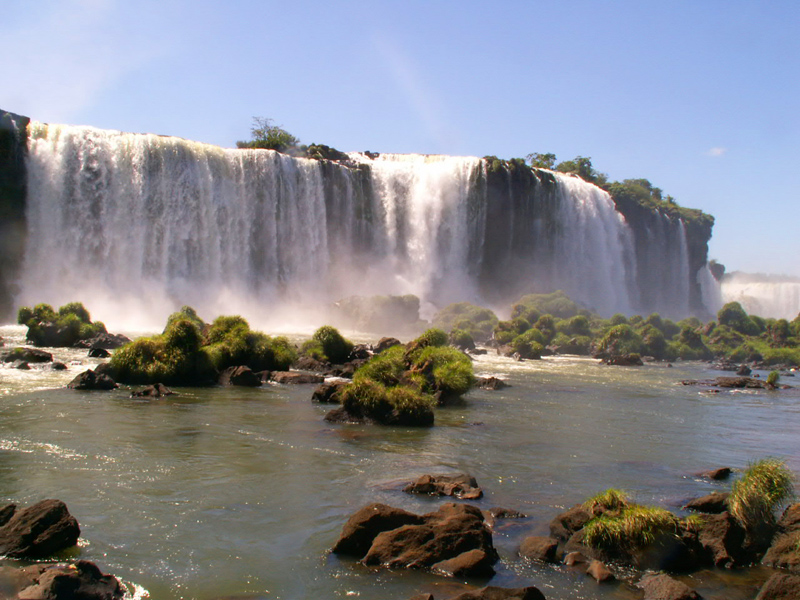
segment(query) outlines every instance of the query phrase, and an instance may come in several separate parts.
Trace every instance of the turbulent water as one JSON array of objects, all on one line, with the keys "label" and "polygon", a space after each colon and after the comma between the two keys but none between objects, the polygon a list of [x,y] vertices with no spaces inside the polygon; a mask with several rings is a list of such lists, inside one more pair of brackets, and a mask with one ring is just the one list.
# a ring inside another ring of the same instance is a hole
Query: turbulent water
[{"label": "turbulent water", "polygon": [[[800,395],[797,390],[706,393],[704,388],[680,386],[679,380],[719,375],[701,364],[651,365],[635,369],[602,366],[593,360],[567,357],[521,362],[489,354],[476,357],[476,372],[500,376],[513,385],[501,391],[470,391],[463,405],[437,409],[435,427],[421,429],[329,424],[322,420],[328,408],[311,402],[311,387],[270,385],[262,388],[180,389],[179,395],[152,401],[132,398],[127,387],[113,392],[80,392],[62,388],[67,381],[96,361],[75,350],[54,349],[57,358],[69,364],[69,372],[20,371],[0,366],[0,500],[24,506],[45,498],[62,498],[82,526],[80,548],[71,557],[88,559],[157,600],[361,598],[365,600],[404,600],[424,591],[444,599],[486,580],[460,581],[420,572],[371,568],[328,554],[350,513],[372,502],[382,502],[420,513],[435,510],[445,499],[409,496],[401,491],[401,484],[425,473],[470,472],[487,494],[474,503],[485,510],[496,505],[524,512],[529,518],[499,521],[492,538],[502,558],[491,586],[537,585],[549,600],[619,600],[639,597],[625,584],[598,584],[579,570],[529,562],[516,555],[520,542],[528,535],[548,535],[548,522],[559,512],[610,486],[626,489],[639,501],[679,511],[687,499],[728,488],[729,484],[699,480],[693,473],[718,466],[744,467],[750,461],[768,456],[784,457],[795,474],[800,472]],[[751,600],[770,571],[718,570],[703,571],[686,580],[704,597]],[[20,342],[22,327],[4,327],[0,335]]]},{"label": "turbulent water", "polygon": [[741,273],[732,273],[725,276],[722,281],[721,291],[724,302],[739,302],[748,313],[758,315],[767,318],[783,318],[791,320],[797,317],[800,313],[800,280]]},{"label": "turbulent water", "polygon": [[505,308],[522,293],[562,290],[599,313],[659,311],[680,318],[689,312],[689,287],[696,274],[690,272],[684,227],[664,217],[651,233],[653,257],[644,273],[637,273],[631,228],[605,192],[576,178],[537,170],[524,195],[510,183],[501,186],[482,159],[465,157],[351,154],[346,164],[293,158],[269,150],[231,150],[169,137],[34,123],[30,126],[28,168],[28,241],[18,303],[85,301],[95,316],[117,326],[159,325],[174,308],[189,303],[208,315],[239,312],[261,325],[269,317],[286,319],[285,309],[318,308],[347,295],[417,294],[428,307],[466,299]]}]

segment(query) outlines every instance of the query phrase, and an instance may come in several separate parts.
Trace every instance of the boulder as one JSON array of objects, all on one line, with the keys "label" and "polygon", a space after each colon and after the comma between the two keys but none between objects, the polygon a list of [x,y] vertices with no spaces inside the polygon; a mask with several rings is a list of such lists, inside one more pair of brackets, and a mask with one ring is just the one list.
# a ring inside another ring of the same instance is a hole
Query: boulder
[{"label": "boulder", "polygon": [[107,375],[90,370],[87,370],[76,376],[66,387],[70,389],[81,390],[103,390],[105,391],[114,389],[118,387],[115,381]]},{"label": "boulder", "polygon": [[280,384],[319,384],[324,382],[324,376],[308,373],[303,373],[295,371],[280,371],[278,372],[273,372],[271,378],[272,381]]},{"label": "boulder", "polygon": [[56,371],[67,370],[67,365],[62,362],[56,361],[51,362],[46,365],[46,370],[51,370]]},{"label": "boulder", "polygon": [[348,384],[347,382],[339,381],[333,382],[324,382],[319,385],[312,394],[312,401],[323,403],[340,404],[340,400],[338,394],[341,388]]},{"label": "boulder", "polygon": [[551,535],[557,539],[565,541],[571,538],[573,534],[585,526],[594,516],[581,505],[577,505],[558,515],[551,521],[549,526]]},{"label": "boulder", "polygon": [[727,467],[723,467],[697,473],[698,478],[699,477],[716,481],[725,480],[729,478],[732,472],[731,468]]},{"label": "boulder", "polygon": [[590,563],[590,559],[585,556],[585,555],[578,551],[572,551],[567,553],[564,557],[563,562],[566,566],[573,566]]},{"label": "boulder", "polygon": [[331,376],[351,379],[357,370],[369,360],[367,359],[355,359],[341,365],[332,367],[329,373]]},{"label": "boulder", "polygon": [[533,586],[522,588],[504,588],[489,586],[478,590],[465,592],[449,599],[450,600],[545,600],[545,597],[540,590]]},{"label": "boulder", "polygon": [[499,390],[510,386],[506,382],[494,376],[484,377],[477,378],[475,386],[480,388],[490,390]]},{"label": "boulder", "polygon": [[489,558],[491,565],[499,559],[492,542],[492,536],[479,509],[472,506],[461,504],[448,503],[441,506],[438,511],[424,515],[422,523],[405,525],[398,528],[380,533],[376,536],[363,561],[366,565],[384,565],[392,567],[421,568],[429,567],[472,550],[482,550]]},{"label": "boulder", "polygon": [[527,515],[516,510],[499,507],[493,507],[488,510],[488,512],[491,516],[496,519],[518,519],[527,518]]},{"label": "boulder", "polygon": [[157,384],[150,385],[140,390],[134,391],[131,393],[131,397],[156,397],[156,398],[164,396],[175,395],[175,392],[172,391],[164,385],[160,383],[155,383]]},{"label": "boulder", "polygon": [[786,569],[796,573],[800,573],[800,503],[795,503],[786,508],[777,526],[777,533],[763,559],[763,563],[773,567]]},{"label": "boulder", "polygon": [[258,387],[262,385],[261,377],[254,372],[246,365],[228,367],[220,373],[218,380],[219,384],[223,386]]},{"label": "boulder", "polygon": [[354,346],[349,355],[347,361],[362,360],[366,361],[370,358],[371,354],[368,346],[364,344],[358,344]]},{"label": "boulder", "polygon": [[331,368],[331,364],[306,356],[301,356],[292,366],[296,369],[300,370],[324,373],[330,372]]},{"label": "boulder", "polygon": [[11,362],[10,368],[20,370],[30,370],[30,366],[29,363],[23,360],[17,360],[12,363]]},{"label": "boulder", "polygon": [[604,364],[608,365],[625,366],[641,366],[644,364],[639,354],[633,353],[627,354],[613,355],[605,359]]},{"label": "boulder", "polygon": [[18,361],[23,361],[29,363],[44,363],[53,361],[53,356],[51,353],[38,349],[26,347],[16,347],[8,351],[0,354],[0,359],[6,363]]},{"label": "boulder", "polygon": [[798,600],[800,597],[800,576],[786,573],[775,573],[761,588],[755,600]]},{"label": "boulder", "polygon": [[103,348],[99,347],[93,347],[89,349],[88,356],[90,358],[99,358],[103,359],[105,358],[109,358],[111,355],[109,351]]},{"label": "boulder", "polygon": [[369,550],[378,534],[407,525],[424,523],[423,517],[398,508],[394,508],[384,504],[376,503],[367,506],[354,513],[345,524],[339,539],[332,549],[332,553],[357,557],[363,557]]},{"label": "boulder", "polygon": [[125,590],[118,579],[110,575],[104,575],[94,563],[84,560],[80,560],[73,564],[39,565],[20,569],[23,580],[28,584],[20,589],[16,598],[20,600],[122,600],[125,595]]},{"label": "boulder", "polygon": [[736,371],[736,375],[741,376],[750,376],[752,372],[752,371],[750,367],[744,364],[741,364]]},{"label": "boulder", "polygon": [[395,338],[391,337],[383,337],[372,348],[374,353],[377,354],[382,352],[390,348],[401,344],[401,342]]},{"label": "boulder", "polygon": [[727,511],[727,500],[730,495],[728,492],[711,492],[713,493],[692,500],[683,506],[683,510],[691,510],[703,513],[715,514],[719,514]]},{"label": "boulder", "polygon": [[615,580],[615,578],[613,574],[602,561],[592,559],[587,569],[586,573],[594,578],[598,583],[602,583]]},{"label": "boulder", "polygon": [[0,509],[0,527],[4,526],[11,519],[15,513],[17,508],[15,504],[8,504]]},{"label": "boulder", "polygon": [[492,565],[497,561],[496,556],[492,555],[481,549],[474,549],[462,553],[453,558],[438,562],[432,565],[432,570],[451,576],[458,577],[492,577],[495,573]]},{"label": "boulder", "polygon": [[643,577],[636,586],[644,591],[644,600],[699,600],[701,597],[697,592],[683,583],[665,574],[648,574]]},{"label": "boulder", "polygon": [[13,558],[44,558],[75,545],[80,534],[80,529],[76,520],[69,512],[65,504],[59,500],[49,499],[22,510],[15,510],[12,516],[0,529],[0,554]]},{"label": "boulder", "polygon": [[73,347],[84,348],[101,348],[107,350],[113,350],[131,342],[132,340],[126,336],[121,334],[117,334],[101,333],[94,337],[76,342]]},{"label": "boulder", "polygon": [[543,562],[552,563],[557,562],[557,558],[558,540],[550,537],[538,536],[529,536],[524,539],[520,546],[519,553],[522,557]]},{"label": "boulder", "polygon": [[474,477],[467,474],[460,474],[456,475],[424,475],[406,486],[403,491],[407,493],[424,494],[438,496],[452,496],[464,499],[477,499],[481,498],[483,494]]}]

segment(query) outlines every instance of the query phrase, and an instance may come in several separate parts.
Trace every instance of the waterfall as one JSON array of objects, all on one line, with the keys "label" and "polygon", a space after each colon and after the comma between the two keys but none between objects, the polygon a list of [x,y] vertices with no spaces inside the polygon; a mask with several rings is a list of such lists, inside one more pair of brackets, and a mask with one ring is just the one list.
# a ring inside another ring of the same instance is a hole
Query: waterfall
[{"label": "waterfall", "polygon": [[791,278],[734,272],[723,276],[721,284],[722,298],[725,303],[735,301],[740,303],[748,314],[756,315],[766,318],[783,318],[792,320],[800,314],[800,280]]},{"label": "waterfall", "polygon": [[[575,177],[539,170],[489,170],[483,158],[352,153],[344,163],[294,158],[268,150],[233,150],[164,136],[32,123],[29,130],[27,223],[28,233],[18,304],[85,302],[96,316],[118,327],[135,324],[160,325],[167,314],[184,303],[194,306],[204,316],[239,313],[259,324],[286,318],[286,310],[317,309],[348,295],[413,294],[432,307],[463,300],[506,307],[524,293],[565,290],[572,298],[604,314],[648,308],[670,315],[688,310],[690,272],[682,221],[677,233],[666,219],[654,232],[651,267],[643,278],[634,233],[607,193]],[[649,297],[641,293],[642,284],[652,287]]]}]

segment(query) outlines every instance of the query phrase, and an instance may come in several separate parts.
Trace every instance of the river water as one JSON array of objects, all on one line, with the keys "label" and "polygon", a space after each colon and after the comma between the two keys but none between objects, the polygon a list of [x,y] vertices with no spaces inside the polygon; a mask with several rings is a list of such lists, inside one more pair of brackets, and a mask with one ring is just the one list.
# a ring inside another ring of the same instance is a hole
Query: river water
[{"label": "river water", "polygon": [[[479,507],[501,506],[523,511],[528,519],[499,521],[493,536],[502,558],[491,585],[537,585],[549,600],[635,598],[636,594],[625,584],[599,585],[585,575],[559,566],[528,563],[515,554],[523,536],[547,534],[547,523],[559,512],[610,486],[627,489],[637,501],[677,510],[687,499],[729,486],[696,478],[693,473],[718,466],[742,467],[766,455],[783,458],[795,473],[800,473],[800,394],[797,390],[708,393],[704,387],[685,387],[679,381],[721,375],[698,363],[623,368],[602,366],[587,358],[568,357],[522,362],[490,355],[475,358],[476,372],[503,377],[512,386],[500,391],[472,390],[462,405],[437,410],[435,428],[414,429],[328,424],[322,420],[328,408],[311,403],[312,386],[266,386],[256,389],[181,389],[178,396],[155,400],[132,399],[128,387],[112,392],[77,392],[63,387],[75,374],[96,363],[81,351],[53,350],[69,367],[68,372],[18,371],[0,367],[0,500],[24,506],[45,498],[62,498],[82,526],[81,544],[68,555],[88,559],[130,584],[135,597],[163,600],[356,598],[402,600],[424,590],[441,598],[486,581],[463,582],[423,573],[371,568],[328,554],[349,514],[370,502],[381,502],[419,512],[433,511],[444,500],[409,496],[399,490],[403,483],[425,473],[470,472],[486,492]],[[758,569],[745,572],[705,571],[689,580],[705,598],[749,599],[769,573]],[[22,338],[22,327],[1,327],[7,345]]]}]

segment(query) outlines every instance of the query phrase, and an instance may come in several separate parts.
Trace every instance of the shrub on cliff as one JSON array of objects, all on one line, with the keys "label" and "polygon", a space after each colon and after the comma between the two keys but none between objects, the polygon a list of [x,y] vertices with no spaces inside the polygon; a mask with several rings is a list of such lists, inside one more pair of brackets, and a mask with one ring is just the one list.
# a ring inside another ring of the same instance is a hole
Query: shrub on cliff
[{"label": "shrub on cliff", "polygon": [[25,338],[34,346],[62,347],[70,347],[79,341],[89,339],[107,332],[103,322],[92,322],[88,311],[80,302],[73,302],[60,307],[57,314],[49,304],[38,304],[32,308],[24,307],[19,308],[17,319],[19,324],[29,327]]}]

